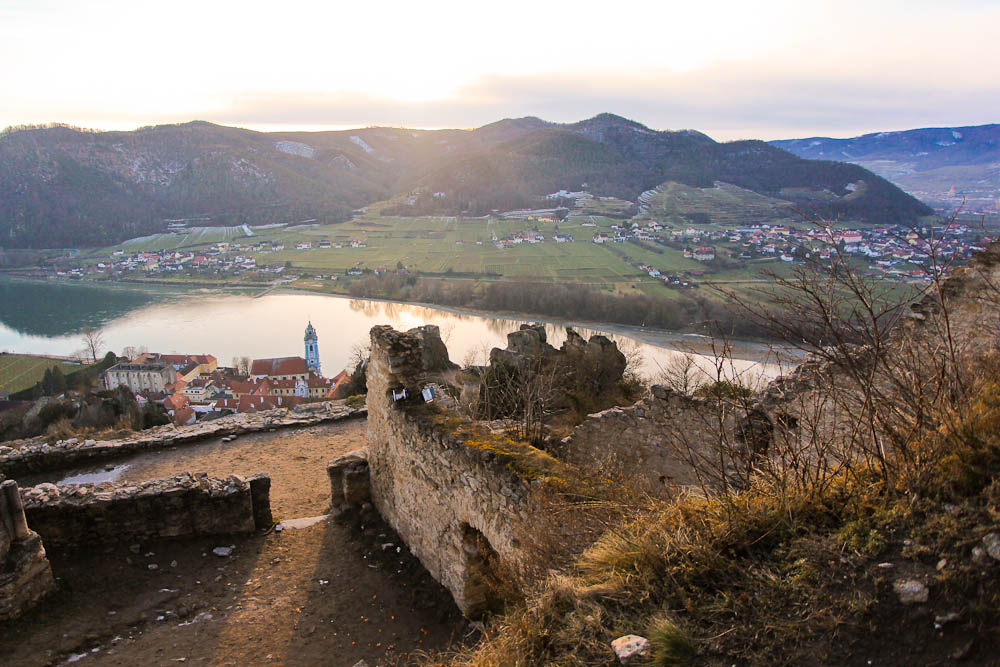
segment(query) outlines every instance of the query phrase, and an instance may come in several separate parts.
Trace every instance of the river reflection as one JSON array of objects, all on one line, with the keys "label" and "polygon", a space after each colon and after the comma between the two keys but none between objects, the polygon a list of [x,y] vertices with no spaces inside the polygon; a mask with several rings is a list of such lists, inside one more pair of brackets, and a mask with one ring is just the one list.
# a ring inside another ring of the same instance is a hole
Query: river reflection
[{"label": "river reflection", "polygon": [[[402,330],[426,324],[438,324],[454,362],[484,361],[491,347],[506,345],[506,334],[517,329],[526,320],[488,317],[408,304],[297,293],[271,293],[261,297],[205,290],[182,292],[157,290],[137,297],[131,291],[93,285],[74,306],[73,317],[53,313],[66,307],[65,287],[55,283],[7,282],[2,293],[5,302],[0,311],[0,350],[69,356],[82,348],[79,332],[82,322],[102,324],[107,348],[119,353],[127,346],[146,346],[149,350],[167,353],[211,353],[225,366],[241,355],[253,358],[303,355],[303,331],[310,320],[318,332],[322,371],[329,377],[350,365],[353,347],[366,344],[370,327],[385,323]],[[583,337],[605,332],[630,354],[641,356],[640,372],[653,377],[686,351],[697,353],[699,367],[714,376],[714,361],[705,339],[693,336],[674,336],[638,329],[620,329],[610,332],[574,327]],[[739,344],[734,349],[737,359],[725,365],[724,374],[756,382],[780,373],[779,360],[763,345]],[[566,339],[565,326],[551,323],[545,325],[549,341],[557,347]],[[31,326],[36,320],[49,323],[44,326]],[[16,308],[8,304],[11,299],[18,301]]]}]

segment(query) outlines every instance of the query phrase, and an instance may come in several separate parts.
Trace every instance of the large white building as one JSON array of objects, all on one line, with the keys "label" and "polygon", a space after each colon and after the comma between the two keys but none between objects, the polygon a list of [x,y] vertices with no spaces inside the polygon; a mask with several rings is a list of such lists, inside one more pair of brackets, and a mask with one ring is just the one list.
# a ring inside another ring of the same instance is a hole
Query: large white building
[{"label": "large white building", "polygon": [[105,388],[112,389],[122,385],[128,386],[133,392],[147,391],[165,392],[167,385],[175,382],[176,372],[171,365],[163,363],[119,363],[107,370],[104,375]]}]

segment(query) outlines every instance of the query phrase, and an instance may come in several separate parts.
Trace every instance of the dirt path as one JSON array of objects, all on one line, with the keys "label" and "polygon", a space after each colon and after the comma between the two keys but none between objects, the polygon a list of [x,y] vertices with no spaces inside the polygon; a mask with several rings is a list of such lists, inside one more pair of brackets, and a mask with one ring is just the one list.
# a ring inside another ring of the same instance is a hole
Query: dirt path
[{"label": "dirt path", "polygon": [[[333,520],[304,528],[251,537],[165,541],[49,553],[61,589],[57,596],[29,615],[0,630],[0,663],[31,666],[69,663],[120,665],[256,665],[261,664],[350,666],[363,657],[372,665],[406,661],[404,656],[412,650],[444,647],[468,630],[446,591],[430,578],[387,526],[371,522],[358,531]],[[364,443],[364,420],[242,437],[231,443],[209,442],[134,459],[124,478],[145,479],[187,470],[217,475],[266,471],[272,475],[272,504],[276,517],[289,518],[318,515],[328,502],[325,462]],[[235,546],[229,557],[214,556],[213,547]]]},{"label": "dirt path", "polygon": [[160,453],[145,454],[133,460],[120,479],[126,482],[164,477],[179,472],[207,472],[210,476],[247,475],[266,471],[271,477],[271,500],[272,512],[276,520],[314,516],[326,511],[329,498],[329,485],[325,465],[337,456],[367,446],[365,419],[357,419],[338,423],[244,435],[227,444],[217,439],[198,444],[183,446]]}]

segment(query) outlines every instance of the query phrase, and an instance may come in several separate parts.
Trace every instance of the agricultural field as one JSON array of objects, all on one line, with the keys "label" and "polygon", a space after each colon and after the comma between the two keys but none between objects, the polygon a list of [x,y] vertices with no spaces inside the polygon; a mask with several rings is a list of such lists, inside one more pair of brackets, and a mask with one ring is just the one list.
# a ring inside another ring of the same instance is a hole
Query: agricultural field
[{"label": "agricultural field", "polygon": [[162,250],[188,249],[223,241],[230,241],[246,236],[243,226],[230,226],[228,227],[193,227],[180,232],[172,232],[149,235],[128,240],[112,248],[129,253]]},{"label": "agricultural field", "polygon": [[57,366],[66,374],[80,369],[81,365],[49,358],[25,355],[2,353],[0,357],[0,392],[8,392],[13,393],[29,388],[42,379],[47,369]]},{"label": "agricultural field", "polygon": [[[338,224],[267,225],[251,228],[252,237],[247,237],[242,227],[190,229],[186,234],[163,234],[137,239],[92,253],[89,261],[98,261],[117,249],[128,253],[165,248],[201,253],[219,241],[235,241],[245,247],[238,253],[255,259],[258,266],[287,266],[306,281],[317,275],[343,275],[350,269],[395,269],[401,266],[416,274],[487,280],[524,280],[559,283],[578,283],[613,291],[638,289],[649,293],[670,294],[676,291],[636,267],[644,263],[663,272],[699,275],[707,270],[706,264],[684,257],[679,249],[651,242],[592,243],[595,233],[614,234],[610,226],[623,224],[623,220],[599,215],[570,217],[557,223],[528,219],[432,217],[385,217],[369,214]],[[532,230],[546,237],[542,243],[523,242],[508,248],[499,248],[494,241]],[[555,243],[554,234],[573,235],[574,243]],[[250,250],[247,246],[263,242],[265,250]],[[712,278],[725,279],[727,271],[718,271]],[[311,248],[297,249],[298,243],[310,242]],[[750,273],[744,269],[737,272],[742,280]],[[183,274],[173,274],[171,280],[184,280]],[[319,247],[320,242],[329,242],[329,247]],[[344,280],[334,289],[344,289]],[[271,251],[272,245],[285,247]],[[302,283],[302,288],[316,288]]]},{"label": "agricultural field", "polygon": [[663,220],[679,226],[689,225],[691,219],[708,224],[716,225],[720,228],[731,225],[745,225],[761,223],[784,225],[802,224],[804,220],[793,204],[732,185],[721,183],[712,188],[698,188],[668,181],[642,197],[642,217]]}]

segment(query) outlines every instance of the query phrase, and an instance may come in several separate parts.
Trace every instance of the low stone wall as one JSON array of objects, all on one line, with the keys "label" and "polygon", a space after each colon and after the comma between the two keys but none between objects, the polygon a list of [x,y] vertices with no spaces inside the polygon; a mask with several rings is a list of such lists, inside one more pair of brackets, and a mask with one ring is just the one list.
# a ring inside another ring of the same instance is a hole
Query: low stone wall
[{"label": "low stone wall", "polygon": [[[436,326],[400,334],[389,327],[375,327],[371,332],[372,345],[368,373],[368,438],[367,467],[359,457],[334,466],[331,478],[334,495],[347,502],[351,469],[360,477],[366,469],[370,477],[372,503],[432,575],[450,591],[464,615],[477,616],[491,603],[487,583],[488,568],[498,565],[515,569],[522,556],[521,541],[530,527],[530,485],[496,453],[471,446],[435,424],[418,398],[415,402],[393,401],[392,390],[406,389],[410,398],[418,394],[428,368],[423,350],[429,340],[439,339]],[[436,343],[430,349],[439,352]]]},{"label": "low stone wall", "polygon": [[367,408],[350,408],[341,401],[299,405],[294,409],[281,408],[253,413],[231,415],[220,419],[183,426],[166,425],[141,432],[132,437],[117,440],[101,441],[73,438],[50,445],[42,438],[13,441],[0,445],[0,473],[10,477],[59,469],[87,461],[95,461],[113,458],[141,451],[161,448],[218,437],[256,432],[279,428],[309,425],[366,416]]},{"label": "low stone wall", "polygon": [[25,513],[29,522],[50,548],[143,539],[186,537],[217,534],[248,533],[271,525],[269,498],[270,479],[263,472],[246,479],[235,475],[225,479],[210,478],[205,474],[182,473],[171,477],[137,483],[43,484],[21,490]]},{"label": "low stone wall", "polygon": [[55,589],[55,582],[39,535],[28,527],[17,485],[13,480],[5,480],[0,487],[0,622],[18,617]]},{"label": "low stone wall", "polygon": [[574,464],[601,470],[606,474],[641,481],[644,488],[653,491],[697,484],[699,480],[692,464],[692,457],[710,457],[719,451],[719,442],[735,433],[739,416],[736,410],[723,410],[717,401],[695,399],[660,386],[653,386],[651,395],[631,406],[611,408],[588,416],[558,447],[556,453],[559,458]]}]

